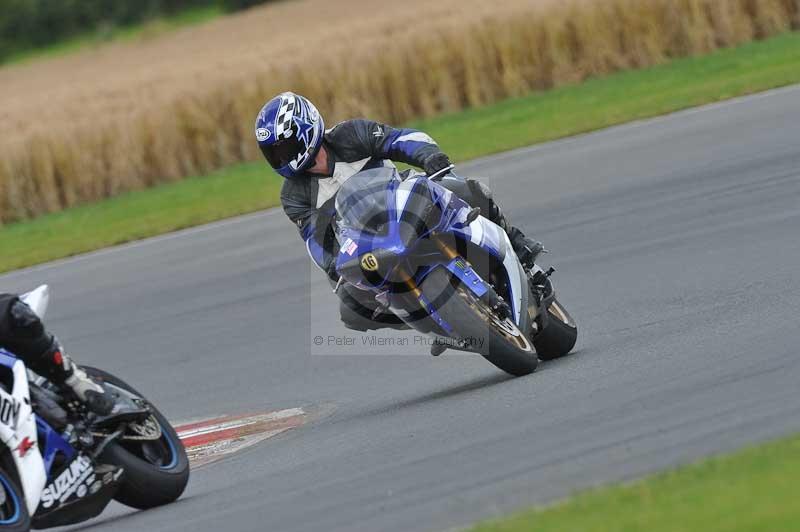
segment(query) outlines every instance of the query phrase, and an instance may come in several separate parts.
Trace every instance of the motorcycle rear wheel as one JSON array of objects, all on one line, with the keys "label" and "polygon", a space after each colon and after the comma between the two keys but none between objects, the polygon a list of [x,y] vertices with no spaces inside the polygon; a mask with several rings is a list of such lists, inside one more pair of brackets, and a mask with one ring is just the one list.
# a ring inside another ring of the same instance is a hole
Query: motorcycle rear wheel
[{"label": "motorcycle rear wheel", "polygon": [[570,315],[558,300],[554,299],[548,309],[548,315],[547,326],[533,338],[533,344],[539,357],[543,360],[552,360],[567,355],[573,348],[576,342],[578,333],[577,326]]},{"label": "motorcycle rear wheel", "polygon": [[535,371],[539,362],[536,352],[525,334],[518,329],[510,319],[501,320],[492,310],[471,291],[445,270],[436,268],[421,284],[421,290],[434,304],[438,313],[453,329],[458,339],[471,343],[481,355],[498,368],[514,376],[525,376]]}]

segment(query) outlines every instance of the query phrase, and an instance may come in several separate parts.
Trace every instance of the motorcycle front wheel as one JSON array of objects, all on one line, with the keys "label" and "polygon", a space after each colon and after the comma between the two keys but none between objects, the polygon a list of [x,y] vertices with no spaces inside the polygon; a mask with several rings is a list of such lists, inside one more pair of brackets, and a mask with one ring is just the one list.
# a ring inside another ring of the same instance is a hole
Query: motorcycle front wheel
[{"label": "motorcycle front wheel", "polygon": [[[124,440],[111,442],[99,457],[98,461],[124,467],[121,485],[114,498],[121,503],[137,509],[147,509],[171,503],[178,499],[185,490],[189,477],[189,462],[184,448],[175,430],[164,416],[148,401],[155,422],[160,426],[161,435],[155,440]],[[144,398],[138,391],[114,375],[96,368],[84,367],[87,373],[95,380],[109,383]]]},{"label": "motorcycle front wheel", "polygon": [[28,532],[31,528],[31,519],[25,501],[24,495],[15,475],[10,474],[4,466],[0,470],[0,530],[14,532]]},{"label": "motorcycle front wheel", "polygon": [[539,362],[536,352],[528,339],[509,318],[501,319],[480,299],[447,271],[442,269],[436,269],[427,276],[420,286],[421,290],[433,304],[439,316],[453,328],[455,340],[460,341],[471,351],[477,352],[498,368],[514,376],[525,376],[535,371]]}]

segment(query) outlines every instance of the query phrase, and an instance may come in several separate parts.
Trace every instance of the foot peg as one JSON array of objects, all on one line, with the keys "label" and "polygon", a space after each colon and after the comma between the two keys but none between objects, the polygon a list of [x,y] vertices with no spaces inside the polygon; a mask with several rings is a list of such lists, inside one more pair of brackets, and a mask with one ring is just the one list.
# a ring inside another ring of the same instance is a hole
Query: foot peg
[{"label": "foot peg", "polygon": [[525,243],[517,254],[523,266],[527,269],[532,269],[539,255],[543,254],[548,252],[541,243],[530,239],[525,239]]},{"label": "foot peg", "polygon": [[439,356],[447,350],[447,346],[444,342],[435,341],[431,346],[430,350],[430,354],[435,357]]}]

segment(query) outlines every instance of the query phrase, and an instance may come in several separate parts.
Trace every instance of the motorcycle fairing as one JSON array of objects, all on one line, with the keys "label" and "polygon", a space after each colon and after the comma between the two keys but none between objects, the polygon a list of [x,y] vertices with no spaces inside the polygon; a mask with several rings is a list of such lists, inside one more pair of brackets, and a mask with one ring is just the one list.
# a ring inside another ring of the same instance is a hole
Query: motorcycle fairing
[{"label": "motorcycle fairing", "polygon": [[87,455],[80,453],[60,467],[58,475],[51,479],[43,491],[38,509],[33,517],[34,527],[40,529],[73,524],[85,521],[99,515],[111,501],[118,490],[124,471],[120,466],[98,465]]},{"label": "motorcycle fairing", "polygon": [[62,455],[64,459],[68,461],[73,459],[76,453],[73,447],[55,430],[44,420],[37,415],[36,422],[40,441],[44,442],[43,459],[48,480],[52,478],[54,462],[59,455]]},{"label": "motorcycle fairing", "polygon": [[[402,181],[396,169],[381,168],[362,172],[352,177],[344,184],[337,197],[337,211],[350,220],[340,220],[337,235],[341,245],[336,261],[337,270],[344,279],[361,289],[378,292],[389,291],[398,286],[392,275],[398,265],[407,264],[416,284],[420,285],[431,271],[438,267],[447,269],[478,297],[486,293],[489,284],[473,269],[458,266],[470,263],[462,256],[449,260],[440,253],[422,253],[420,242],[431,234],[449,234],[465,242],[469,242],[501,262],[507,278],[514,321],[522,330],[526,329],[526,311],[528,302],[527,275],[518,260],[505,231],[482,215],[470,221],[471,207],[449,190],[423,176],[412,176]],[[392,309],[402,319],[418,329],[422,324],[409,313],[398,313],[398,298],[394,298]],[[435,312],[434,304],[416,297],[416,308]],[[370,254],[377,264],[374,269],[366,269],[361,261]],[[419,266],[420,256],[426,260]],[[405,303],[412,302],[405,296]]]},{"label": "motorcycle fairing", "polygon": [[[0,372],[3,372],[3,386],[0,386],[0,396],[6,415],[0,415],[0,439],[7,448],[16,466],[20,483],[26,499],[26,504],[31,515],[35,512],[43,489],[47,481],[47,475],[38,443],[37,422],[30,403],[27,371],[23,362],[7,351],[0,349]],[[11,387],[11,393],[7,391],[6,386]]]},{"label": "motorcycle fairing", "polygon": [[471,242],[493,256],[501,260],[509,283],[510,299],[509,303],[512,309],[515,322],[518,326],[522,326],[523,309],[527,309],[529,296],[528,289],[527,274],[517,258],[507,234],[503,229],[483,216],[479,216],[466,227],[453,226],[451,232]]},{"label": "motorcycle fairing", "polygon": [[[523,310],[527,308],[529,298],[527,276],[514,251],[506,232],[496,224],[483,216],[479,216],[470,223],[466,223],[471,209],[467,203],[444,187],[422,176],[414,179],[427,182],[436,203],[442,205],[443,210],[440,224],[430,232],[451,233],[457,237],[470,242],[484,251],[502,262],[509,285],[510,299],[509,303],[517,326],[522,328],[525,320]],[[461,279],[476,296],[480,297],[484,295],[488,285],[474,269],[470,268],[471,274],[468,279],[462,278],[459,271],[455,271],[450,267],[459,259],[455,259],[445,267]],[[480,279],[479,283],[474,283],[474,277]],[[420,282],[425,278],[422,276],[416,280]]]},{"label": "motorcycle fairing", "polygon": [[[16,467],[28,510],[33,519],[35,529],[77,523],[98,515],[112,499],[117,489],[122,469],[113,467],[114,471],[98,479],[95,475],[95,465],[92,459],[78,452],[56,431],[45,421],[34,413],[31,405],[28,372],[24,363],[8,351],[0,349],[0,439],[7,449]],[[70,478],[72,492],[61,493],[63,482],[58,478],[77,471],[76,461],[82,461],[81,478]],[[59,500],[51,500],[45,508],[43,499],[46,490],[58,490]],[[60,454],[59,468],[54,469],[54,462]]]}]

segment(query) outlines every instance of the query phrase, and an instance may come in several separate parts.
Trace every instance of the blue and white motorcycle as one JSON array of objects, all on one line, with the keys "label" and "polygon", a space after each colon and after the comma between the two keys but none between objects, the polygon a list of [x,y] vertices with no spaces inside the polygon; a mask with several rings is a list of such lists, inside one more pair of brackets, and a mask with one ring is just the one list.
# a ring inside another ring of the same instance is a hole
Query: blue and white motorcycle
[{"label": "blue and white motorcycle", "polygon": [[[84,367],[87,372],[115,397],[117,405],[110,417],[97,417],[59,393],[58,389],[42,377],[32,372],[10,352],[0,349],[0,530],[23,531],[78,523],[99,515],[113,498],[133,508],[143,509],[174,502],[183,492],[189,479],[189,463],[184,449],[174,429],[160,412],[145,398],[122,380],[100,369]],[[21,297],[41,317],[45,316],[50,292],[45,285]]]},{"label": "blue and white motorcycle", "polygon": [[394,168],[379,168],[361,172],[348,179],[339,191],[336,199],[337,235],[341,247],[335,264],[340,277],[338,288],[345,282],[373,293],[378,306],[374,313],[391,312],[408,325],[432,338],[432,354],[437,355],[448,348],[479,353],[497,367],[515,376],[533,373],[541,359],[546,360],[566,355],[575,346],[578,326],[556,296],[550,277],[554,270],[545,271],[537,265],[527,271],[518,259],[505,232],[437,181],[438,176],[402,175]]}]

